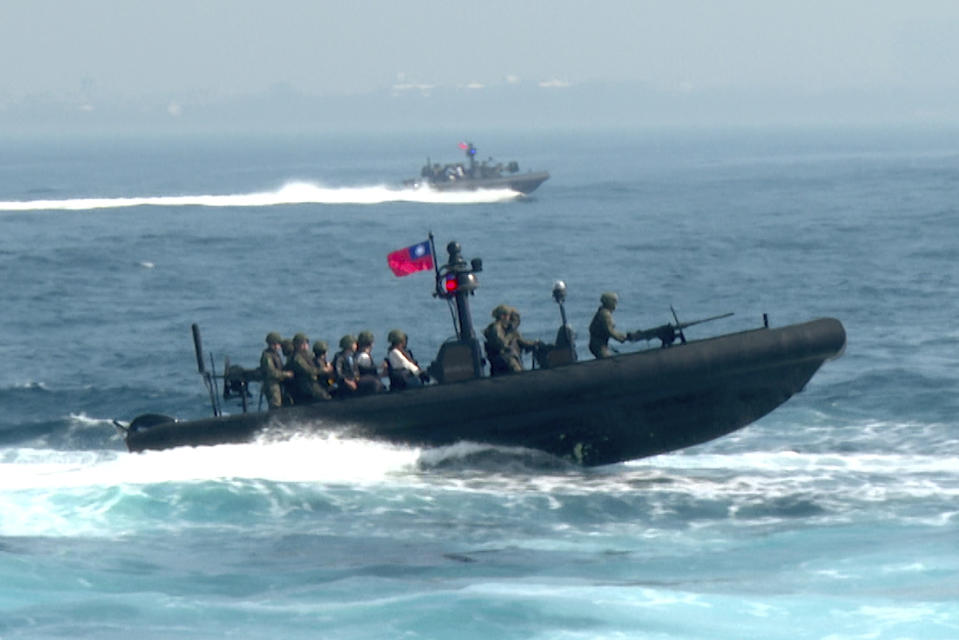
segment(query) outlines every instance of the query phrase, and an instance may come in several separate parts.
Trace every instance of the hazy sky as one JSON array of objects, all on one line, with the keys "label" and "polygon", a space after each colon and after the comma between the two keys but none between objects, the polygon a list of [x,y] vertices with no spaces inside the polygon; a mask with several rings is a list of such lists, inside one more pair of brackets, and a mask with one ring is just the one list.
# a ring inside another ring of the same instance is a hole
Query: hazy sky
[{"label": "hazy sky", "polygon": [[552,83],[557,85],[601,81],[644,83],[655,88],[681,91],[714,88],[826,91],[838,89],[953,90],[959,87],[959,1],[908,0],[718,0],[714,1],[568,0],[424,2],[419,0],[194,0],[1,0],[0,11],[0,97],[39,93],[73,94],[88,91],[127,95],[174,92],[216,96],[255,92],[281,83],[314,94],[364,92],[399,84],[443,86]]}]

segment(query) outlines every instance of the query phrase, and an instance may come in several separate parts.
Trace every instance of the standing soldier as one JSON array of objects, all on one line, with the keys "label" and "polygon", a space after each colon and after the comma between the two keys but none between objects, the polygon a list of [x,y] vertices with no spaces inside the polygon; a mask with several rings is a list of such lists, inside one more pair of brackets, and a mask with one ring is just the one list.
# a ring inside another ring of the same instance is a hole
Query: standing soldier
[{"label": "standing soldier", "polygon": [[504,304],[500,304],[492,310],[494,321],[488,325],[484,331],[486,353],[490,364],[490,375],[493,376],[522,370],[522,365],[518,357],[510,348],[509,337],[511,308]]},{"label": "standing soldier", "polygon": [[510,308],[509,315],[509,320],[506,338],[509,347],[515,360],[519,365],[520,371],[522,368],[522,352],[533,352],[543,347],[542,341],[536,340],[529,340],[523,337],[519,330],[521,319],[520,313],[514,308]]},{"label": "standing soldier", "polygon": [[600,298],[601,304],[590,323],[589,330],[590,337],[589,344],[589,351],[597,358],[605,358],[611,356],[607,341],[612,338],[623,344],[627,339],[627,335],[616,330],[612,315],[618,303],[618,297],[616,293],[610,292],[604,292]]},{"label": "standing soldier", "polygon": [[283,387],[283,381],[293,378],[293,373],[284,369],[283,361],[280,354],[281,346],[283,339],[277,332],[270,332],[266,337],[267,348],[262,352],[259,368],[262,376],[262,386],[263,392],[267,399],[270,410],[282,407]]}]

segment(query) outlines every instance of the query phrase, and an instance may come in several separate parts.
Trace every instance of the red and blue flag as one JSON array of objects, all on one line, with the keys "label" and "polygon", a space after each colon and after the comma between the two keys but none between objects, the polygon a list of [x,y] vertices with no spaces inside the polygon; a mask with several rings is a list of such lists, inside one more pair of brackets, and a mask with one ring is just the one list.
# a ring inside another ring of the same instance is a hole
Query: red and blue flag
[{"label": "red and blue flag", "polygon": [[387,258],[389,267],[396,276],[405,276],[423,270],[433,269],[434,265],[429,239],[403,249],[398,250],[388,254]]}]

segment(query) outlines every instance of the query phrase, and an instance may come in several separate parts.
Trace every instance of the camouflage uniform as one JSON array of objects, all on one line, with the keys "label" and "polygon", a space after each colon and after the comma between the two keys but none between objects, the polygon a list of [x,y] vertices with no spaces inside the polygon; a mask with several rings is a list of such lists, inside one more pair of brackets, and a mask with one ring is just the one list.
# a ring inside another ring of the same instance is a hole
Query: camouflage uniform
[{"label": "camouflage uniform", "polygon": [[315,366],[312,353],[302,346],[310,343],[304,334],[297,334],[294,339],[295,351],[290,363],[290,367],[293,373],[293,383],[292,387],[294,397],[297,402],[309,402],[321,399],[330,399],[329,394],[323,389],[318,380],[320,373],[319,369]]},{"label": "camouflage uniform", "polygon": [[319,340],[314,343],[313,348],[314,358],[313,362],[319,371],[319,376],[318,380],[321,386],[328,391],[332,388],[334,381],[333,375],[334,375],[333,369],[327,359],[327,353],[328,349],[327,344],[323,341]]},{"label": "camouflage uniform", "polygon": [[276,409],[282,405],[283,389],[283,382],[287,377],[280,354],[276,351],[276,347],[281,341],[278,334],[272,333],[267,336],[267,348],[262,352],[259,367],[262,377],[262,387],[263,393],[267,398],[269,409]]},{"label": "camouflage uniform", "polygon": [[597,358],[605,358],[611,355],[608,346],[608,340],[612,338],[623,344],[627,339],[627,335],[616,330],[612,315],[618,302],[618,298],[615,294],[607,292],[601,295],[601,304],[590,323],[589,330],[590,337],[589,344],[589,351]]},{"label": "camouflage uniform", "polygon": [[506,341],[511,353],[515,360],[519,365],[519,369],[522,370],[522,352],[528,352],[533,351],[542,346],[542,342],[537,340],[531,340],[525,339],[519,331],[519,327],[521,320],[519,312],[515,309],[511,309],[509,316],[509,323],[506,335]]},{"label": "camouflage uniform", "polygon": [[488,325],[484,331],[486,353],[490,364],[490,375],[493,376],[498,374],[522,371],[522,364],[517,353],[510,348],[509,318],[510,308],[505,305],[499,305],[491,312],[495,320]]}]

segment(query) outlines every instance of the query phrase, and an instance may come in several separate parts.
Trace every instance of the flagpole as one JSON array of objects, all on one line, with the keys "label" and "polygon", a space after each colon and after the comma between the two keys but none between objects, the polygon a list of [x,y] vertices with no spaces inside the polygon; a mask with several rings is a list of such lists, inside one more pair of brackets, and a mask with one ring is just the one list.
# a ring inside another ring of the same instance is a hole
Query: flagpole
[{"label": "flagpole", "polygon": [[439,278],[439,274],[438,257],[436,253],[435,248],[434,237],[431,230],[428,233],[428,238],[430,245],[431,252],[433,259],[435,274],[435,279],[438,284]]}]

